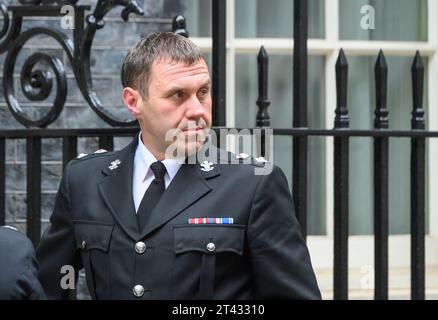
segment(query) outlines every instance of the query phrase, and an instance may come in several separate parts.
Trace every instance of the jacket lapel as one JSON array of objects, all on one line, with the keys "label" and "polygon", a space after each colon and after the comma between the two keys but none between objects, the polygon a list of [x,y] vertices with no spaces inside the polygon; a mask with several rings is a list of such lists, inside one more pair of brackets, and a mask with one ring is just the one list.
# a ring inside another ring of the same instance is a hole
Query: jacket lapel
[{"label": "jacket lapel", "polygon": [[107,177],[99,184],[99,189],[102,196],[116,221],[120,226],[132,239],[137,240],[139,232],[137,222],[132,193],[133,165],[135,153],[138,142],[138,135],[132,143],[120,151],[116,153],[109,160],[107,164],[102,171]]},{"label": "jacket lapel", "polygon": [[[207,180],[220,175],[219,166],[218,161],[212,166],[213,170],[207,171],[203,171],[198,161],[188,162],[196,164],[183,164],[174,178],[162,196],[152,213],[149,221],[139,233],[132,193],[133,165],[136,150],[138,142],[138,135],[132,143],[109,158],[108,162],[101,172],[107,176],[99,185],[99,190],[105,202],[109,208],[115,220],[120,226],[133,240],[137,241],[145,237],[166,223],[212,190],[207,181]],[[204,152],[206,147],[217,152],[216,148],[206,143],[201,150]],[[111,166],[116,160],[119,160],[120,164]],[[207,149],[207,156],[209,152]]]},{"label": "jacket lapel", "polygon": [[[207,171],[202,171],[204,170],[195,156],[187,164],[183,164],[170,184],[163,194],[160,200],[154,209],[148,222],[143,228],[140,234],[140,239],[145,237],[169,221],[211,191],[211,188],[206,180],[220,175],[219,165],[216,157],[211,170]],[[208,155],[212,150],[216,156],[217,149],[207,142],[201,149],[198,154]],[[201,161],[205,158],[200,157]]]},{"label": "jacket lapel", "polygon": [[163,194],[160,200],[152,212],[150,219],[143,229],[140,234],[140,238],[144,238],[149,234],[166,223],[182,211],[201,198],[211,190],[202,175],[197,172],[197,165],[183,164],[169,186]]}]

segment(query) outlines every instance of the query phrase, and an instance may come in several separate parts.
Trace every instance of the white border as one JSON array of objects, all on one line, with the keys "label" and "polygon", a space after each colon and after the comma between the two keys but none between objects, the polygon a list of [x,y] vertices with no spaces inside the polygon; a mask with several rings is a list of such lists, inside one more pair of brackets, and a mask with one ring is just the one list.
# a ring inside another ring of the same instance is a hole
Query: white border
[{"label": "white border", "polygon": [[[429,130],[438,130],[438,112],[437,108],[438,100],[438,93],[436,87],[438,84],[438,60],[437,51],[435,51],[433,55],[429,56],[428,67],[428,97],[423,101],[429,105],[427,117]],[[427,145],[429,153],[429,165],[428,167],[429,173],[428,190],[438,190],[438,168],[436,164],[438,163],[438,139],[429,139]],[[438,15],[438,2],[435,0],[428,0],[428,38],[430,45],[436,48],[438,47],[438,23],[436,18]],[[429,222],[429,233],[431,236],[438,237],[438,197],[429,192],[428,202]]]}]

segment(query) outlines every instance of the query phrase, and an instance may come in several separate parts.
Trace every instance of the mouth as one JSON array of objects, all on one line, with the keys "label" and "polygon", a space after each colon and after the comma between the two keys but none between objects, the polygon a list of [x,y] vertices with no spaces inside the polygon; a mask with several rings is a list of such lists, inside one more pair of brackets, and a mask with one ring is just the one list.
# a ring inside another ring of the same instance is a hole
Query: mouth
[{"label": "mouth", "polygon": [[196,131],[196,132],[205,130],[205,127],[198,126],[194,128],[187,128],[182,130],[182,131],[187,132],[192,132]]}]

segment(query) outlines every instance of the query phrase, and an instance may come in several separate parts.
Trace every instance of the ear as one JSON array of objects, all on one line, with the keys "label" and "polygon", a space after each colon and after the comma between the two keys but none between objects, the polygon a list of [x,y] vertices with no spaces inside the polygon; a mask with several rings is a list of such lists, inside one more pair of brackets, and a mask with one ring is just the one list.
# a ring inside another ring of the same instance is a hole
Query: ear
[{"label": "ear", "polygon": [[139,106],[142,102],[142,98],[139,92],[136,90],[130,87],[125,87],[122,92],[122,95],[123,101],[126,107],[131,114],[136,118],[141,114]]}]

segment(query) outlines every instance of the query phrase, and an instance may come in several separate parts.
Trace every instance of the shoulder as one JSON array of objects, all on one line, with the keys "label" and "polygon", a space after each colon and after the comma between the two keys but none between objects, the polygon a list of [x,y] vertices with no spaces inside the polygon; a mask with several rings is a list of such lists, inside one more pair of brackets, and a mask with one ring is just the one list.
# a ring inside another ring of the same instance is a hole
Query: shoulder
[{"label": "shoulder", "polygon": [[[244,177],[258,181],[260,177],[270,175],[274,171],[281,170],[280,168],[261,156],[255,156],[244,153],[238,153],[238,154],[221,149],[214,147],[210,147],[209,159],[215,159],[218,166],[219,166],[222,173],[228,173],[240,179]],[[210,161],[214,164],[214,160],[207,160]]]},{"label": "shoulder", "polygon": [[256,178],[256,180],[261,180],[263,179],[276,181],[286,185],[288,185],[286,176],[280,167],[262,156],[256,156],[243,153],[235,153],[226,151],[222,149],[216,148],[217,150],[219,164],[221,165],[221,171],[228,171],[226,170],[243,172]]},{"label": "shoulder", "polygon": [[219,154],[219,162],[224,168],[228,168],[232,170],[242,170],[249,171],[258,175],[265,175],[270,173],[274,167],[278,167],[271,162],[261,156],[257,156],[251,155],[244,153],[235,153],[222,150]]},{"label": "shoulder", "polygon": [[15,228],[3,225],[0,229],[0,255],[3,259],[0,259],[0,299],[12,299],[16,300],[27,299],[40,299],[44,298],[44,293],[37,279],[37,271],[38,265],[36,260],[34,247],[31,241],[23,234]]},{"label": "shoulder", "polygon": [[117,158],[120,151],[108,151],[104,150],[106,151],[102,151],[89,154],[81,154],[76,158],[70,161],[66,169],[67,172],[70,172],[68,176],[80,175],[84,178],[90,174],[94,172],[98,174],[106,167],[110,166],[112,161]]},{"label": "shoulder", "polygon": [[1,247],[3,247],[9,245],[13,245],[14,247],[21,246],[32,246],[32,245],[29,239],[23,234],[14,227],[10,226],[0,226],[0,243]]},{"label": "shoulder", "polygon": [[70,161],[70,166],[81,165],[87,165],[91,163],[98,163],[107,160],[107,158],[113,156],[116,152],[114,151],[110,152],[104,149],[100,149],[90,154],[81,153],[74,159]]},{"label": "shoulder", "polygon": [[[244,153],[238,153],[238,154],[224,150],[225,149],[218,148],[212,145],[208,146],[208,152],[209,158],[213,158],[217,159],[217,163],[224,165],[233,164],[231,165],[248,165],[258,167],[264,167],[268,162],[265,158],[260,156],[258,157]],[[244,167],[240,166],[238,167]]]},{"label": "shoulder", "polygon": [[30,257],[34,257],[34,247],[31,241],[23,234],[16,229],[12,227],[4,227],[3,225],[0,229],[0,256],[4,257],[8,257],[8,263],[0,263],[0,264],[2,270],[8,266],[16,266],[13,268],[17,270],[21,268],[24,269],[27,265]]}]

